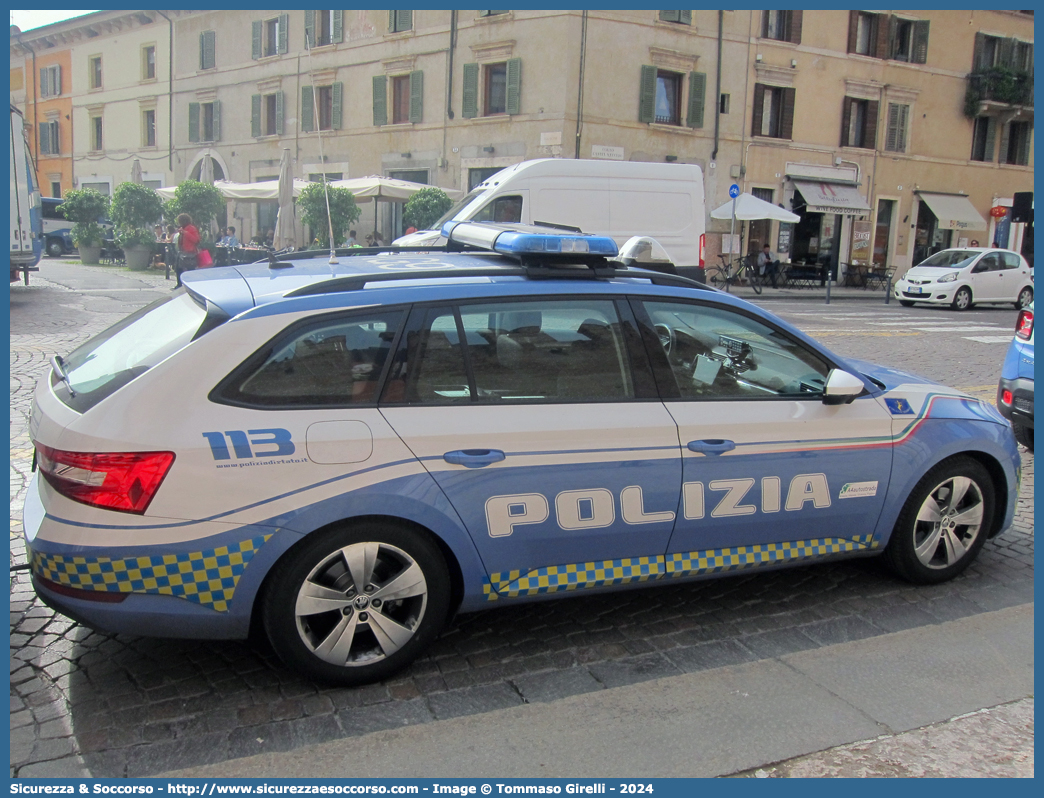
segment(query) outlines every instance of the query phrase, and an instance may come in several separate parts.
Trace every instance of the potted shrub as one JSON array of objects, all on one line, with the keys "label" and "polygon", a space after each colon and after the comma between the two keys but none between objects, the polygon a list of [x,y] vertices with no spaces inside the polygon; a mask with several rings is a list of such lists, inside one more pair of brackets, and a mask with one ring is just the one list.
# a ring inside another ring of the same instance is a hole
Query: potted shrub
[{"label": "potted shrub", "polygon": [[133,182],[124,182],[117,187],[114,193],[111,209],[116,243],[123,249],[127,266],[131,269],[142,270],[148,267],[155,249],[154,225],[162,216],[163,202],[152,188]]},{"label": "potted shrub", "polygon": [[67,191],[63,199],[61,209],[65,217],[74,224],[71,230],[71,236],[80,253],[81,262],[88,264],[95,264],[99,262],[105,232],[99,222],[107,216],[109,209],[109,198],[91,188]]},{"label": "potted shrub", "polygon": [[350,190],[328,186],[330,215],[328,221],[326,197],[322,183],[314,182],[307,185],[296,200],[302,221],[307,225],[321,248],[328,249],[331,223],[335,242],[343,242],[351,225],[358,219],[361,213]]},{"label": "potted shrub", "polygon": [[421,190],[414,194],[405,204],[403,211],[403,220],[406,225],[414,227],[418,230],[429,230],[433,228],[437,220],[452,207],[452,201],[442,189],[435,187],[430,187]]}]

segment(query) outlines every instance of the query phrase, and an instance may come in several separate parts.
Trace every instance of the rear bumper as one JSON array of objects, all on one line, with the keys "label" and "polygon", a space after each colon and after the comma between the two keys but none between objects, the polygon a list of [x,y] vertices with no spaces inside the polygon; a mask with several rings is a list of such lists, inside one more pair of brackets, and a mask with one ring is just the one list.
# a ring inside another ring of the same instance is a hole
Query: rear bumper
[{"label": "rear bumper", "polygon": [[[1033,406],[1034,390],[1034,383],[1033,379],[1019,378],[1011,379],[1001,378],[998,385],[996,406],[1003,416],[1016,424],[1030,428],[1034,428],[1034,410]],[[1010,405],[1002,402],[1002,396],[1005,390],[1012,392],[1013,401]]]}]

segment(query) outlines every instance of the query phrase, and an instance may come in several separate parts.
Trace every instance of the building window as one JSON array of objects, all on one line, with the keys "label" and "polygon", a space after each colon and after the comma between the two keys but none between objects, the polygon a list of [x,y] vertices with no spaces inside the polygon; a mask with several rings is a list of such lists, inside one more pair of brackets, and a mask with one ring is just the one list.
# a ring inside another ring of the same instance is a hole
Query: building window
[{"label": "building window", "polygon": [[987,162],[992,162],[994,158],[996,121],[993,117],[979,117],[974,120],[972,148],[970,159],[974,161]]},{"label": "building window", "polygon": [[343,84],[338,81],[330,85],[315,87],[307,86],[302,88],[302,110],[301,114],[302,130],[306,132],[314,132],[318,121],[318,130],[329,130],[340,129],[342,125],[342,98]]},{"label": "building window", "polygon": [[657,73],[657,81],[654,122],[661,124],[681,125],[682,74],[660,70]]},{"label": "building window", "polygon": [[484,112],[486,116],[506,113],[507,75],[507,63],[497,63],[484,66]]},{"label": "building window", "polygon": [[1033,72],[1033,42],[1025,42],[1015,41],[1014,50],[1014,59],[1013,68],[1019,71],[1028,72]]},{"label": "building window", "polygon": [[289,14],[282,14],[277,17],[264,20],[253,20],[252,25],[252,57],[255,61],[260,58],[273,56],[287,52]]},{"label": "building window", "polygon": [[145,147],[156,147],[156,113],[154,109],[148,109],[143,111],[142,120],[142,145]]},{"label": "building window", "polygon": [[156,50],[155,46],[149,45],[142,48],[142,80],[154,80],[156,77]]},{"label": "building window", "polygon": [[891,21],[891,58],[904,62],[924,64],[926,60],[928,44],[929,22],[925,20],[917,21],[907,20],[892,16]]},{"label": "building window", "polygon": [[45,122],[40,125],[40,153],[43,155],[60,155],[60,145],[59,124],[56,120],[49,122]]},{"label": "building window", "polygon": [[341,42],[343,38],[343,10],[305,10],[305,26],[306,48],[319,47]]},{"label": "building window", "polygon": [[60,64],[46,67],[40,69],[40,96],[44,98],[57,96],[62,93],[61,82],[61,69]]},{"label": "building window", "polygon": [[264,95],[263,122],[263,135],[277,135],[281,126],[278,121],[280,115],[278,105],[278,98],[277,94]]},{"label": "building window", "polygon": [[521,67],[521,59],[515,58],[504,62],[489,64],[465,63],[463,70],[462,115],[466,118],[504,114],[512,115],[520,113]]},{"label": "building window", "polygon": [[216,61],[216,34],[214,30],[200,32],[200,70],[215,69]]},{"label": "building window", "polygon": [[779,10],[767,10],[763,12],[762,31],[762,37],[781,41],[785,41],[797,44],[801,43],[802,16],[803,11]]},{"label": "building window", "polygon": [[1013,122],[1008,124],[1008,133],[1006,146],[1002,146],[1002,157],[1004,163],[1014,165],[1028,165],[1030,144],[1032,129],[1032,122]]},{"label": "building window", "polygon": [[204,142],[219,141],[221,137],[221,110],[220,101],[215,100],[210,102],[189,104],[189,142]]},{"label": "building window", "polygon": [[724,115],[729,113],[730,99],[730,94],[722,93],[719,99],[719,113]]},{"label": "building window", "polygon": [[391,78],[393,103],[392,120],[393,124],[400,124],[410,122],[410,78],[408,74],[404,76],[396,76]]},{"label": "building window", "polygon": [[88,76],[90,89],[100,89],[102,86],[102,57],[99,55],[88,58]]},{"label": "building window", "polygon": [[102,118],[100,115],[90,117],[90,145],[93,152],[98,152],[103,150],[103,129]]},{"label": "building window", "polygon": [[389,10],[389,32],[394,33],[408,31],[412,29],[412,10]]},{"label": "building window", "polygon": [[62,194],[60,182],[52,181],[51,184],[51,198],[60,198]]},{"label": "building window", "polygon": [[869,56],[877,56],[880,15],[858,11],[851,11],[850,16],[849,43],[848,52]]},{"label": "building window", "polygon": [[878,117],[878,102],[869,100],[844,97],[843,104],[841,146],[845,146],[872,149],[876,148],[876,132]]},{"label": "building window", "polygon": [[791,88],[776,87],[755,83],[752,135],[776,138],[792,139],[793,131],[795,90]]},{"label": "building window", "polygon": [[907,148],[909,117],[910,106],[905,104],[889,103],[888,108],[887,133],[886,137],[885,150],[893,152],[906,152]]},{"label": "building window", "polygon": [[998,64],[1001,42],[1001,38],[979,33],[976,36],[975,69],[978,70],[988,69]]},{"label": "building window", "polygon": [[659,21],[688,25],[692,24],[692,10],[659,10]]}]

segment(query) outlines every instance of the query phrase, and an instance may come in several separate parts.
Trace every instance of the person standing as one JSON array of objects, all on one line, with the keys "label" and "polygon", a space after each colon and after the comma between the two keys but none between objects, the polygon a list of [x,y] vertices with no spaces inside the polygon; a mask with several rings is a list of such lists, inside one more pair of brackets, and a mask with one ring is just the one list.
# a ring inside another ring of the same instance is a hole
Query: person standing
[{"label": "person standing", "polygon": [[780,265],[778,258],[774,257],[769,244],[765,243],[757,261],[759,274],[763,277],[768,276],[774,289],[778,289],[777,280],[777,276]]},{"label": "person standing", "polygon": [[186,213],[181,213],[176,220],[179,229],[177,239],[176,284],[171,290],[175,290],[183,285],[182,280],[182,272],[196,269],[198,262],[198,251],[201,238],[198,230],[194,224],[190,215]]}]

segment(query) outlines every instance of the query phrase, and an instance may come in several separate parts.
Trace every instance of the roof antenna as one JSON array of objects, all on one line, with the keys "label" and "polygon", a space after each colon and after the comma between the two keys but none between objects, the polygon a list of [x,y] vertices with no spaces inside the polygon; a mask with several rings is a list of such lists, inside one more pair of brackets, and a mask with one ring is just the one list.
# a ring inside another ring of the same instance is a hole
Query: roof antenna
[{"label": "roof antenna", "polygon": [[323,153],[322,136],[319,119],[319,110],[314,82],[314,76],[311,58],[312,41],[311,36],[306,34],[306,48],[309,64],[309,78],[313,96],[313,108],[315,125],[319,146],[320,163],[323,165],[322,180],[326,205],[328,221],[330,252],[329,264],[334,265],[339,263],[336,257],[327,181],[325,171],[325,157]]}]

